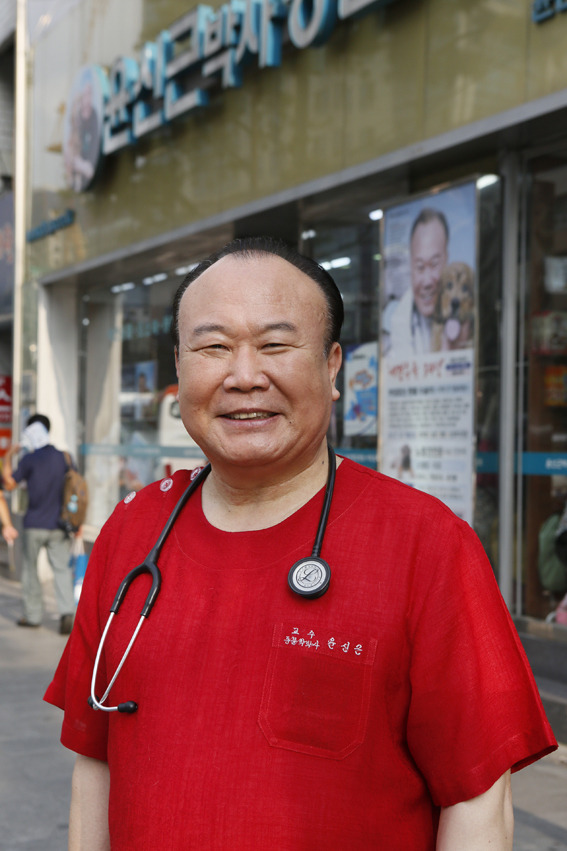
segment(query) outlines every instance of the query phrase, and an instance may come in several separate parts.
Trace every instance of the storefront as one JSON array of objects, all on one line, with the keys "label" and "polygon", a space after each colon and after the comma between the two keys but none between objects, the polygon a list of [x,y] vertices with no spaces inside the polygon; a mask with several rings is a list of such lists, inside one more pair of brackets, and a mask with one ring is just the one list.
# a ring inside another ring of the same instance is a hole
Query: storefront
[{"label": "storefront", "polygon": [[[473,524],[488,552],[508,604],[516,613],[542,619],[552,611],[563,593],[543,586],[539,566],[541,525],[562,510],[567,494],[567,328],[567,178],[567,102],[565,45],[567,14],[524,0],[470,3],[465,0],[331,1],[219,5],[215,12],[180,0],[131,2],[127,17],[119,0],[82,0],[42,32],[31,53],[28,240],[20,326],[23,337],[17,404],[20,423],[32,408],[48,414],[54,423],[54,442],[77,452],[91,487],[89,533],[94,536],[120,496],[179,467],[198,464],[201,456],[179,423],[169,320],[172,295],[192,264],[233,237],[257,233],[282,236],[329,268],[343,294],[346,316],[343,338],[345,364],[330,436],[339,452],[440,495]],[[392,360],[393,316],[401,302],[410,262],[411,222],[423,209],[445,210],[446,263],[463,262],[469,271],[472,306],[468,340],[447,356],[447,343]],[[443,357],[448,380],[432,380]]]}]

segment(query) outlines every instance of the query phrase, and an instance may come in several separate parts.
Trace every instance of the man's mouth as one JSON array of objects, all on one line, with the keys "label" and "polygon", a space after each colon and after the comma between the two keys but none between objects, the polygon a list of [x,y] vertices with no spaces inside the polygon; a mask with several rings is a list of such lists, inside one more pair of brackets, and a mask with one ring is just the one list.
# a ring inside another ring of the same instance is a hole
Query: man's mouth
[{"label": "man's mouth", "polygon": [[248,420],[267,419],[276,415],[270,412],[256,411],[254,412],[238,412],[225,414],[222,416],[229,419],[244,420]]}]

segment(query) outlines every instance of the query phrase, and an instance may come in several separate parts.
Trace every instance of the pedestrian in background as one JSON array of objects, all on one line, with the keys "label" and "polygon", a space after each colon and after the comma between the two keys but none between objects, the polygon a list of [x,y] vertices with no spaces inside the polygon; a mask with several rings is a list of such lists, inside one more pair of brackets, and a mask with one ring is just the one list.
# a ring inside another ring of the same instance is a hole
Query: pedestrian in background
[{"label": "pedestrian in background", "polygon": [[[42,620],[43,604],[41,583],[38,574],[38,559],[40,551],[44,546],[53,572],[56,601],[60,617],[59,632],[68,636],[72,628],[75,608],[72,571],[68,567],[71,541],[60,524],[60,517],[65,477],[68,467],[64,454],[49,443],[50,421],[45,415],[36,414],[30,417],[22,436],[22,444],[10,447],[4,459],[3,478],[5,490],[11,491],[24,481],[27,485],[28,507],[24,517],[22,587],[23,615],[16,624],[23,627],[40,627]],[[27,450],[13,472],[12,458],[22,449]]]}]

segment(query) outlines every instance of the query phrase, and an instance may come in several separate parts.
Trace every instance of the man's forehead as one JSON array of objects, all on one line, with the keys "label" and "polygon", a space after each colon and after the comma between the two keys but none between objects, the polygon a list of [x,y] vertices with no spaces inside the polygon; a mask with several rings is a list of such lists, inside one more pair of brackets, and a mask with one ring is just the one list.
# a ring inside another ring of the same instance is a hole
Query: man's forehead
[{"label": "man's forehead", "polygon": [[189,285],[182,298],[180,308],[198,303],[208,307],[222,307],[230,303],[271,304],[275,306],[279,304],[283,307],[312,304],[326,310],[326,301],[323,291],[315,281],[291,263],[277,255],[267,254],[258,255],[227,255],[214,263]]},{"label": "man's forehead", "polygon": [[411,242],[412,248],[417,243],[424,241],[431,241],[441,239],[444,248],[447,243],[447,236],[444,228],[441,222],[435,218],[427,222],[423,222],[418,225],[415,230],[412,237]]}]

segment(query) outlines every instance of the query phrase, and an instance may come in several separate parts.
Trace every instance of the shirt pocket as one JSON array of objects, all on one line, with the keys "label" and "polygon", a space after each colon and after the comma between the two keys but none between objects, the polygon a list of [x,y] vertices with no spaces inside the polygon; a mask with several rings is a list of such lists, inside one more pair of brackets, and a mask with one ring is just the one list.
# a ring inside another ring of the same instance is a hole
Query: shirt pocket
[{"label": "shirt pocket", "polygon": [[334,759],[343,759],[361,745],[366,733],[371,693],[373,665],[377,646],[376,640],[325,630],[277,624],[274,630],[259,715],[259,725],[270,745],[310,755]]}]

